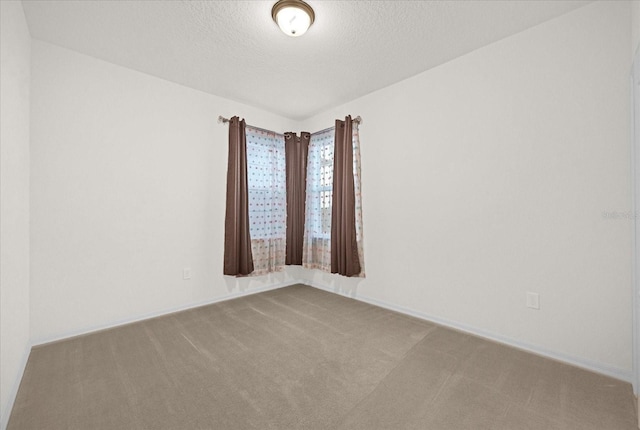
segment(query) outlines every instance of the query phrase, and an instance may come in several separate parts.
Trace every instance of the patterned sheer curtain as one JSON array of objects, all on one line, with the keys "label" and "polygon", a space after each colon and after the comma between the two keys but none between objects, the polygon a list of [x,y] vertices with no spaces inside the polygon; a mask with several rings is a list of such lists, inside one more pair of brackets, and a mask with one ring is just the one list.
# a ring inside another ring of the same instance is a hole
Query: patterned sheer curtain
[{"label": "patterned sheer curtain", "polygon": [[254,269],[251,275],[260,275],[283,270],[285,262],[286,236],[286,186],[285,141],[283,135],[252,127],[247,125],[246,129],[248,184],[249,214],[250,232]]},{"label": "patterned sheer curtain", "polygon": [[[311,135],[308,152],[306,209],[303,254],[303,268],[316,269],[332,273],[331,248],[332,210],[335,134],[335,127]],[[358,124],[354,122],[352,135],[353,149],[353,163],[355,204],[356,238],[361,270],[356,276],[364,277],[363,239],[360,171],[360,148]]]}]

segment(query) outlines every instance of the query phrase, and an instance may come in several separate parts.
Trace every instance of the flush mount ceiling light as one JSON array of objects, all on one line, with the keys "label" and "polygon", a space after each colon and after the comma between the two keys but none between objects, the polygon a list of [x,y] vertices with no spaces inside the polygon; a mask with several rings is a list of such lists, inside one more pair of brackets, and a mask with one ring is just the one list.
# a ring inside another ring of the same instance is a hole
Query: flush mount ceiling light
[{"label": "flush mount ceiling light", "polygon": [[315,18],[315,14],[312,8],[308,4],[301,0],[280,0],[272,7],[272,18],[278,25],[283,32],[289,36],[296,37],[303,35],[313,23]]}]

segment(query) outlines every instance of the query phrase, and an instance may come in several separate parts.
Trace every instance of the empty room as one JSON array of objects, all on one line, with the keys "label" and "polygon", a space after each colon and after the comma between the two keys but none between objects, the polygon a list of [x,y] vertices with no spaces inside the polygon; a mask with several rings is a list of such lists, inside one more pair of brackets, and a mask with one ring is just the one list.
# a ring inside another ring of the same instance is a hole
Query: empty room
[{"label": "empty room", "polygon": [[638,430],[640,377],[640,1],[516,0],[379,1],[1,0],[0,15],[0,430],[233,429]]}]

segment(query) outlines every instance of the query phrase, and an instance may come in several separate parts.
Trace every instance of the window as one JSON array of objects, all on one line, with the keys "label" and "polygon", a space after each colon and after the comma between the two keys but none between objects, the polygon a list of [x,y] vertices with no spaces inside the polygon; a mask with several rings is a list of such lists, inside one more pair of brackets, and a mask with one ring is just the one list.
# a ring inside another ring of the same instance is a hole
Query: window
[{"label": "window", "polygon": [[307,190],[305,232],[311,237],[329,240],[331,236],[331,222],[332,200],[334,143],[334,127],[326,131],[311,136],[309,147],[307,167]]}]

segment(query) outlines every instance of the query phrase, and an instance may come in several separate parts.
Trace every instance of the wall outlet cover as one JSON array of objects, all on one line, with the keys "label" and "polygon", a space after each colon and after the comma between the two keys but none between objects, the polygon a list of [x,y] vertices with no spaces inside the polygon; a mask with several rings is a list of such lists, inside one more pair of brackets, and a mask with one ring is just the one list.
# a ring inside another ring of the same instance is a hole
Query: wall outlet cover
[{"label": "wall outlet cover", "polygon": [[527,292],[526,295],[526,306],[529,308],[539,310],[540,308],[539,297],[539,293]]}]

